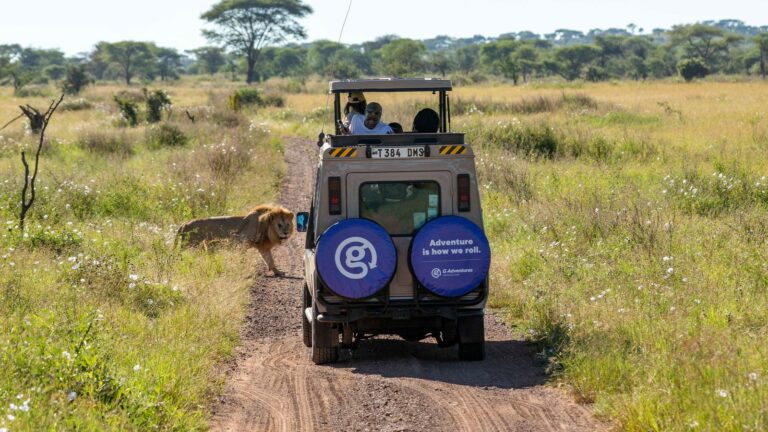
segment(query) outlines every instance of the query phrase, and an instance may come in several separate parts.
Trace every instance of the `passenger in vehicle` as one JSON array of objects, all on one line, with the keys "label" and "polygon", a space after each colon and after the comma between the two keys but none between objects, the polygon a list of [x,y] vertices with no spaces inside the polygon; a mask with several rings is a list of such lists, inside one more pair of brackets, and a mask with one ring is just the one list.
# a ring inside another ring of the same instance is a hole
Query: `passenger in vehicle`
[{"label": "passenger in vehicle", "polygon": [[343,110],[344,114],[344,121],[343,123],[345,127],[349,127],[353,116],[357,114],[361,115],[365,115],[366,101],[364,94],[361,92],[349,92],[348,100]]},{"label": "passenger in vehicle", "polygon": [[418,112],[414,119],[412,131],[418,133],[435,133],[439,131],[440,119],[438,113],[432,109],[428,108],[424,108]]},{"label": "passenger in vehicle", "polygon": [[392,129],[394,133],[403,133],[403,129],[402,125],[396,122],[390,122],[389,125]]},{"label": "passenger in vehicle", "polygon": [[349,129],[351,134],[356,135],[389,134],[393,133],[392,128],[387,124],[381,121],[382,113],[382,106],[378,103],[372,102],[366,105],[365,116],[359,115],[354,115],[352,118]]}]

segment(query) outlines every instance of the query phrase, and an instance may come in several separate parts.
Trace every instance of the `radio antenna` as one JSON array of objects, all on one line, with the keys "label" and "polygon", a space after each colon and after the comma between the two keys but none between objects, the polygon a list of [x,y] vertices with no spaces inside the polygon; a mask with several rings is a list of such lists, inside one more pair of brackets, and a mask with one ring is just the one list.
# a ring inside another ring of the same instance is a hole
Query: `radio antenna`
[{"label": "radio antenna", "polygon": [[[348,6],[340,31],[337,43],[341,43],[341,40],[346,23],[350,12],[353,0],[350,0]],[[321,131],[318,137],[318,146],[322,145],[322,142],[325,136],[324,131],[324,121],[321,127]],[[325,111],[328,111],[329,100],[330,96],[330,91],[326,97]]]}]

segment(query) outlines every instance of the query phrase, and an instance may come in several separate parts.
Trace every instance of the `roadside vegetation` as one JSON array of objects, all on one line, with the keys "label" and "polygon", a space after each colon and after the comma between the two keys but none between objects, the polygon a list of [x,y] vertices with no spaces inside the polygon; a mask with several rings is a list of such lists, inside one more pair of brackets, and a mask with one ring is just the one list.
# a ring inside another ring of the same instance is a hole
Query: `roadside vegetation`
[{"label": "roadside vegetation", "polygon": [[[36,137],[27,132],[22,119],[0,132],[0,346],[0,428],[7,430],[79,429],[92,430],[205,429],[208,418],[208,404],[223,385],[223,364],[237,344],[251,283],[259,271],[259,257],[242,249],[175,250],[173,237],[179,224],[191,218],[225,214],[242,214],[255,204],[274,200],[282,173],[282,144],[247,110],[232,112],[226,105],[231,88],[194,89],[186,86],[169,89],[174,108],[162,111],[162,120],[148,125],[149,115],[140,108],[138,126],[128,126],[112,96],[125,88],[94,85],[76,98],[67,99],[51,122],[40,163],[36,201],[27,216],[25,233],[18,231],[19,201],[23,179],[20,150],[36,145]],[[17,99],[8,88],[0,88],[0,124],[14,117],[21,102],[41,106],[50,102],[46,98]],[[141,98],[141,92],[130,90],[126,98]]]}]

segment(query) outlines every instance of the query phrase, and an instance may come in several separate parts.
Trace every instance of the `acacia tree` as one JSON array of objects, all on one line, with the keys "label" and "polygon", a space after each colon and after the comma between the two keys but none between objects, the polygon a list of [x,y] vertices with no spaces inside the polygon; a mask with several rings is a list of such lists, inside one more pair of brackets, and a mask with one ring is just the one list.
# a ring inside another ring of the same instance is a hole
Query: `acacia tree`
[{"label": "acacia tree", "polygon": [[106,52],[109,61],[118,65],[122,76],[125,81],[126,85],[130,85],[132,79],[138,71],[149,66],[154,59],[153,45],[145,42],[125,41],[114,43],[104,43],[103,47]]},{"label": "acacia tree", "polygon": [[709,67],[714,66],[716,56],[719,54],[726,54],[732,45],[740,41],[742,37],[738,35],[729,33],[717,27],[696,23],[698,24],[674,26],[669,33],[672,45],[675,46],[682,45],[687,52],[687,57],[693,58],[696,57],[701,58]]},{"label": "acacia tree", "polygon": [[306,35],[304,28],[295,20],[311,13],[312,9],[300,0],[222,0],[201,16],[204,20],[217,26],[217,30],[203,30],[204,36],[215,43],[219,43],[245,56],[247,69],[246,76],[246,83],[252,83],[255,78],[255,67],[262,49],[265,45],[284,41],[292,37],[305,39]]}]

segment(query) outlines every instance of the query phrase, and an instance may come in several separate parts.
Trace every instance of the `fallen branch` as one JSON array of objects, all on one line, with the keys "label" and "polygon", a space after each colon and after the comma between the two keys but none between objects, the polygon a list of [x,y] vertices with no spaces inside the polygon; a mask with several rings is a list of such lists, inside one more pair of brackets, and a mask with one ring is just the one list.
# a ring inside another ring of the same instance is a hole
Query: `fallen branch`
[{"label": "fallen branch", "polygon": [[[44,114],[40,114],[36,109],[26,106],[41,116],[41,125],[37,150],[35,156],[34,171],[30,180],[30,168],[26,158],[25,151],[21,150],[21,158],[25,169],[24,184],[22,191],[21,207],[19,228],[23,233],[25,217],[27,212],[34,202],[36,190],[35,183],[38,172],[39,158],[43,146],[45,131],[53,114],[64,98],[63,93],[58,100],[52,101],[48,109]],[[23,113],[29,117],[24,107],[21,107]],[[27,191],[30,190],[30,196],[27,201]]]}]

